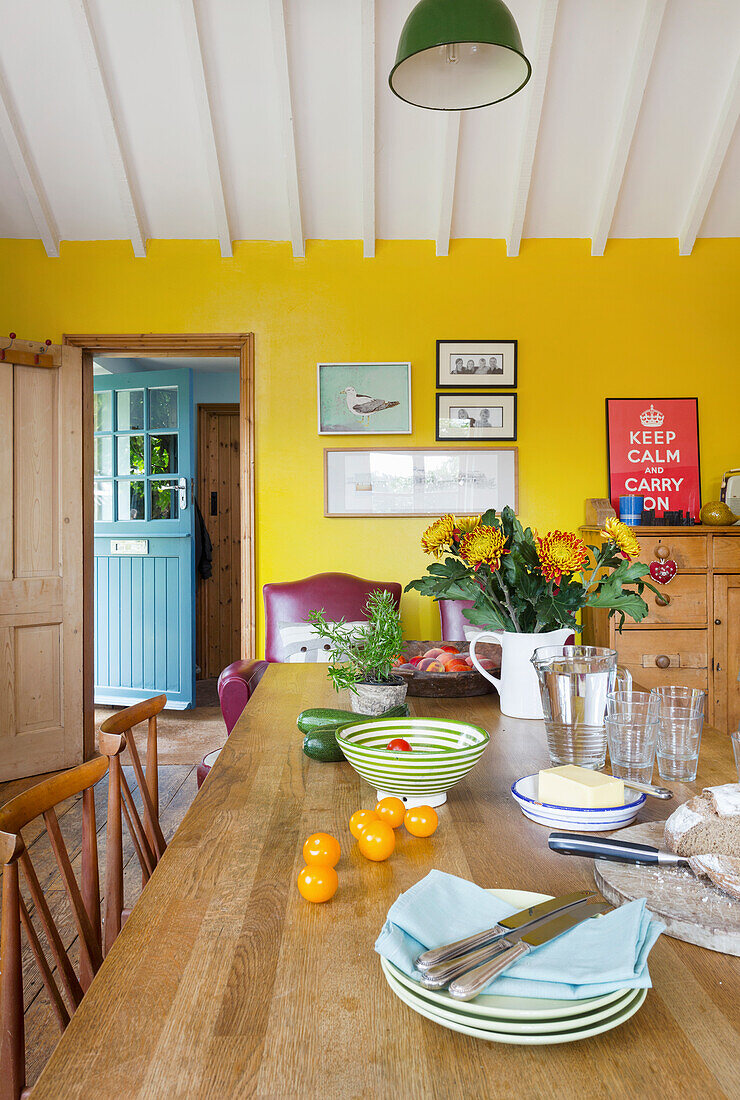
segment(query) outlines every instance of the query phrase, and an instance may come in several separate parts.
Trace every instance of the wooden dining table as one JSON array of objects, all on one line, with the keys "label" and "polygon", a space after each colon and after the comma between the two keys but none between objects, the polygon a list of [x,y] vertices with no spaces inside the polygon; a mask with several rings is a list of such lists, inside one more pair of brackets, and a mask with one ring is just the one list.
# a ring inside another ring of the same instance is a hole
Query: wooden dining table
[{"label": "wooden dining table", "polygon": [[[548,830],[524,817],[510,795],[511,782],[549,764],[543,723],[502,717],[496,695],[459,699],[408,698],[411,714],[467,720],[488,729],[492,739],[478,765],[449,794],[433,837],[418,840],[399,828],[395,852],[387,861],[374,864],[361,856],[347,826],[353,810],[375,805],[375,793],[347,763],[319,762],[305,757],[295,719],[305,707],[348,705],[328,684],[325,665],[282,664],[270,666],[35,1086],[33,1100],[154,1097],[374,1098],[583,1097],[697,1098],[740,1097],[740,959],[661,936],[648,959],[653,985],[641,1010],[618,1029],[572,1044],[530,1047],[487,1042],[445,1029],[401,1004],[385,982],[374,946],[392,901],[435,867],[486,887],[560,894],[593,886],[593,861],[554,854],[547,847]],[[327,904],[309,904],[296,889],[304,839],[318,830],[330,832],[341,842],[338,892]],[[674,784],[676,801],[646,800],[639,820],[660,819],[696,789],[734,780],[730,738],[706,728],[696,784]]]}]

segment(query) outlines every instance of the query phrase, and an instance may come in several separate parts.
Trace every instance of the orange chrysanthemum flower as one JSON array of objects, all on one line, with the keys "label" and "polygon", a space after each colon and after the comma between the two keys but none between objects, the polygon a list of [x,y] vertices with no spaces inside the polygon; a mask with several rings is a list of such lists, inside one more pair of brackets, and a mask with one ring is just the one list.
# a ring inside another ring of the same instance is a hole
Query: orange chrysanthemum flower
[{"label": "orange chrysanthemum flower", "polygon": [[579,537],[572,533],[556,530],[547,533],[544,537],[536,536],[538,557],[543,575],[547,581],[559,582],[563,575],[570,575],[578,571],[585,563],[588,557],[587,547]]},{"label": "orange chrysanthemum flower", "polygon": [[445,514],[429,526],[422,535],[421,544],[423,551],[428,554],[433,554],[438,560],[444,549],[450,548],[453,541],[456,522],[455,517],[451,514]]},{"label": "orange chrysanthemum flower", "polygon": [[479,525],[472,531],[461,538],[459,549],[460,555],[467,563],[477,569],[484,564],[488,565],[494,571],[499,568],[501,556],[506,553],[505,546],[506,539],[503,533],[496,528]]},{"label": "orange chrysanthemum flower", "polygon": [[640,552],[639,542],[628,526],[615,517],[609,517],[605,522],[605,528],[601,532],[603,537],[614,542],[621,553],[626,557],[630,559],[636,558]]}]

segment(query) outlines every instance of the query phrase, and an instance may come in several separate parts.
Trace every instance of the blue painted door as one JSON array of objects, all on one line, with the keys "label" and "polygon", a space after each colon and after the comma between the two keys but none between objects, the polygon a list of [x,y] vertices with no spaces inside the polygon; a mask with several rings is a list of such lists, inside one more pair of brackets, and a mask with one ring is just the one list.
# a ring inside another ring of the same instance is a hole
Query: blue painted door
[{"label": "blue painted door", "polygon": [[192,493],[193,462],[192,371],[168,370],[96,377],[94,381],[95,563],[95,702],[102,704],[124,704],[165,692],[171,708],[184,709],[193,706],[195,678],[194,591],[195,584]]}]

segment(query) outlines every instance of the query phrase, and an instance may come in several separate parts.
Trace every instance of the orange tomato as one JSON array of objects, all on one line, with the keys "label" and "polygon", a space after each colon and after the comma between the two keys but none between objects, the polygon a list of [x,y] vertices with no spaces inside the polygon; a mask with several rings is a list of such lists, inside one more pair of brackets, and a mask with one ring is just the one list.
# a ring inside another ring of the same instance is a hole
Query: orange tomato
[{"label": "orange tomato", "polygon": [[327,865],[313,864],[303,868],[298,877],[297,882],[299,891],[306,900],[315,903],[322,903],[332,899],[338,887],[338,877],[335,868]]},{"label": "orange tomato", "polygon": [[389,824],[393,829],[397,828],[403,823],[405,808],[404,804],[400,798],[389,796],[382,799],[376,804],[375,811],[379,818]]},{"label": "orange tomato", "polygon": [[434,833],[438,824],[438,815],[432,807],[426,806],[407,809],[404,818],[405,826],[409,833],[417,837],[428,837]]},{"label": "orange tomato", "polygon": [[303,845],[303,857],[307,865],[322,865],[335,867],[340,858],[341,850],[338,842],[332,835],[322,832],[318,832],[310,836]]},{"label": "orange tomato", "polygon": [[395,834],[393,828],[385,821],[378,819],[367,826],[359,838],[358,845],[361,854],[372,861],[383,861],[391,855],[395,847]]},{"label": "orange tomato", "polygon": [[351,816],[349,824],[351,835],[358,840],[368,825],[378,820],[378,816],[374,810],[361,809],[357,811]]}]

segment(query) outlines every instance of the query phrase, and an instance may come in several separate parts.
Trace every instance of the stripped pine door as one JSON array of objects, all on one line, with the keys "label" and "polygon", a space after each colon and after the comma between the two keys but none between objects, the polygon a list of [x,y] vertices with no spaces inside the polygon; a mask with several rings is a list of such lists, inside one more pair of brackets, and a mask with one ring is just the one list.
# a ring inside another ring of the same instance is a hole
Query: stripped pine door
[{"label": "stripped pine door", "polygon": [[0,359],[0,656],[0,781],[68,767],[81,762],[84,754],[83,688],[83,395],[82,354],[79,348],[39,345],[15,340]]},{"label": "stripped pine door", "polygon": [[240,604],[240,495],[239,404],[208,404],[198,406],[198,500],[213,547],[212,575],[210,579],[197,578],[197,658],[201,678],[216,677],[229,664],[241,656]]}]

